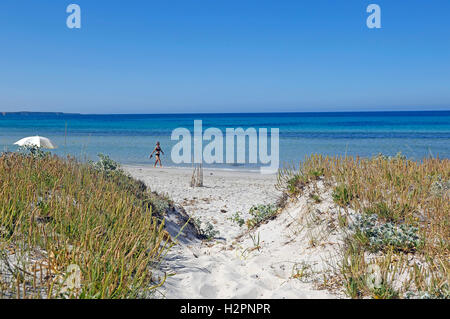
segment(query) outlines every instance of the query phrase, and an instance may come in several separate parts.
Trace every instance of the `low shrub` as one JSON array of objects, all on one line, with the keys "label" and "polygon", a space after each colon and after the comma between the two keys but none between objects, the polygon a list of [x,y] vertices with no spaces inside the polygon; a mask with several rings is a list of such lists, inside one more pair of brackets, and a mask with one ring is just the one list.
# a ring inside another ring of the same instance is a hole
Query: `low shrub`
[{"label": "low shrub", "polygon": [[238,224],[240,226],[238,227],[242,227],[245,223],[245,220],[241,217],[240,212],[237,212],[233,214],[232,217],[228,218],[231,221]]},{"label": "low shrub", "polygon": [[203,227],[203,224],[200,218],[194,218],[193,221],[195,225],[199,231],[199,234],[204,240],[209,241],[213,240],[216,237],[220,235],[220,232],[214,228],[214,227],[210,222],[206,222]]},{"label": "low shrub", "polygon": [[249,212],[252,217],[246,221],[246,224],[249,229],[252,229],[258,226],[262,223],[272,218],[277,214],[278,210],[277,206],[273,204],[268,204],[270,205],[257,205],[250,208]]},{"label": "low shrub", "polygon": [[367,244],[371,251],[379,251],[388,248],[393,248],[396,250],[404,251],[408,252],[413,251],[422,246],[423,242],[418,235],[418,229],[419,228],[403,224],[399,225],[389,222],[385,223],[380,223],[376,215],[364,216],[366,215],[358,215],[355,222],[349,227],[355,231],[355,235],[362,243]]}]

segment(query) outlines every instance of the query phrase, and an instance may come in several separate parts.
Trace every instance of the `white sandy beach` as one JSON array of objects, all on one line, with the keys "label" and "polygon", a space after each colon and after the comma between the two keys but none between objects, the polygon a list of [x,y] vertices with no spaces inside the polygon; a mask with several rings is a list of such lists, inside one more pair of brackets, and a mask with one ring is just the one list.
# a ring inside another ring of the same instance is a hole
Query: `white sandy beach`
[{"label": "white sandy beach", "polygon": [[[309,204],[306,199],[288,205],[284,211],[275,219],[250,232],[245,225],[241,227],[229,219],[235,212],[241,212],[244,219],[249,219],[248,211],[253,205],[275,203],[280,194],[275,188],[276,175],[263,175],[251,172],[212,170],[204,170],[204,187],[193,188],[189,185],[192,173],[191,169],[165,168],[153,168],[149,166],[125,166],[124,169],[134,177],[143,181],[154,191],[167,194],[178,205],[182,205],[190,217],[199,218],[203,224],[210,222],[220,234],[211,242],[204,242],[192,236],[187,230],[178,238],[179,244],[172,248],[163,265],[164,272],[176,274],[168,278],[162,289],[160,297],[171,298],[335,298],[343,295],[318,289],[319,278],[330,272],[329,265],[337,241],[332,238],[321,238],[318,243],[312,244],[311,228],[307,229],[303,225],[310,222]],[[173,234],[177,228],[172,225],[184,223],[175,216],[167,216],[168,227]],[[319,238],[325,232],[323,223],[314,222],[314,238]],[[325,199],[320,205],[326,210],[334,205]],[[321,220],[320,215],[312,219]],[[256,248],[258,241],[260,247]]]}]

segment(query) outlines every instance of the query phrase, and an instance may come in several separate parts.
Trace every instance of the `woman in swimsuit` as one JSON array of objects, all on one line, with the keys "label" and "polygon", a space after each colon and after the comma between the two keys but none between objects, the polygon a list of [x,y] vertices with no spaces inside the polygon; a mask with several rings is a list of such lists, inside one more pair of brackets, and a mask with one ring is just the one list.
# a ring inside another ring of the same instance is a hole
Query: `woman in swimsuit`
[{"label": "woman in swimsuit", "polygon": [[152,153],[150,154],[150,158],[154,157],[153,156],[153,153],[155,153],[155,156],[156,160],[154,166],[155,168],[158,162],[159,162],[161,168],[162,166],[162,165],[160,157],[160,153],[162,153],[164,156],[164,153],[161,148],[159,141],[158,143],[157,141],[156,146]]}]

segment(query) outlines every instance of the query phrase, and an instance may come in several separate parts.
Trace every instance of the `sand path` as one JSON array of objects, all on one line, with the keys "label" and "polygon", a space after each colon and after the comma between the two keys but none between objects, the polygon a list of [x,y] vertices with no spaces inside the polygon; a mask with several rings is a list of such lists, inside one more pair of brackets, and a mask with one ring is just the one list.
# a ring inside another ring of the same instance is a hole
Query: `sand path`
[{"label": "sand path", "polygon": [[[168,278],[164,286],[160,291],[164,298],[323,298],[337,298],[324,290],[317,290],[305,275],[308,265],[322,266],[323,257],[309,252],[305,240],[299,240],[301,231],[295,221],[296,208],[288,209],[276,219],[260,227],[252,233],[247,233],[245,226],[241,227],[228,219],[236,212],[241,212],[244,219],[250,218],[248,212],[253,205],[274,203],[280,195],[275,188],[276,176],[247,172],[204,170],[204,187],[191,188],[189,184],[192,172],[186,169],[154,169],[150,167],[124,166],[125,170],[134,177],[143,181],[154,191],[165,193],[178,204],[183,206],[189,215],[201,219],[203,227],[209,222],[219,233],[212,242],[203,242],[195,238],[187,230],[179,239],[179,244],[172,249],[163,265],[164,271],[176,274]],[[168,217],[168,225],[182,224],[176,217]]]}]

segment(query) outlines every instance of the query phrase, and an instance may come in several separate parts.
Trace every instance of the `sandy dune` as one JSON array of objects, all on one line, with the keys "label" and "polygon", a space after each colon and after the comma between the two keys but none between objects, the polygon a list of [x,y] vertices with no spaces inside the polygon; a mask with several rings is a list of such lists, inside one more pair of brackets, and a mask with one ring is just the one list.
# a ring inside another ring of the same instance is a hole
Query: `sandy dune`
[{"label": "sandy dune", "polygon": [[[324,270],[333,253],[333,243],[316,247],[310,243],[311,232],[302,226],[306,202],[300,201],[290,205],[274,220],[262,225],[252,232],[248,232],[245,225],[240,227],[229,219],[238,210],[244,219],[250,218],[248,212],[252,205],[274,203],[280,194],[275,190],[276,176],[247,172],[204,170],[204,187],[191,188],[189,184],[192,172],[188,169],[139,167],[135,166],[127,166],[123,168],[134,177],[143,181],[154,191],[167,194],[178,204],[183,206],[189,216],[200,218],[203,226],[209,221],[219,233],[212,242],[203,242],[196,238],[186,228],[179,240],[179,244],[172,249],[162,267],[165,272],[176,274],[167,279],[159,297],[174,298],[335,298],[339,296],[323,290],[318,290],[314,283]],[[179,216],[171,215],[167,221],[170,232],[175,232],[185,221]],[[321,205],[329,205],[325,200]],[[321,232],[320,226],[316,231]]]}]

